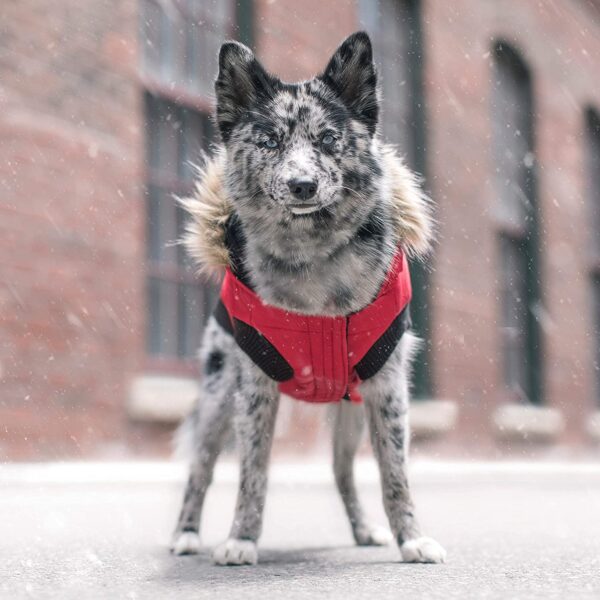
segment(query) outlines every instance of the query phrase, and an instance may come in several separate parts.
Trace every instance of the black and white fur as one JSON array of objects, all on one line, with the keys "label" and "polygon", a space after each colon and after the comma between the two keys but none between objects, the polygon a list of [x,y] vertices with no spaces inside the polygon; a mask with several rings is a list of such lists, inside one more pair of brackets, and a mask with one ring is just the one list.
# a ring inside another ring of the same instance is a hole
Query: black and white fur
[{"label": "black and white fur", "polygon": [[[363,308],[376,296],[398,245],[404,243],[399,233],[384,154],[377,135],[379,105],[370,39],[365,33],[355,33],[340,46],[321,75],[305,83],[286,84],[266,72],[248,48],[232,41],[223,45],[219,57],[219,72],[216,84],[218,125],[223,143],[223,186],[245,236],[243,263],[256,292],[269,304],[306,314],[345,315]],[[231,425],[235,430],[241,461],[239,489],[234,521],[228,539],[214,550],[213,561],[219,565],[255,564],[266,492],[268,464],[279,399],[278,387],[237,346],[212,317],[207,326],[200,354],[203,376],[201,398],[188,426],[193,428],[194,452],[184,500],[172,547],[175,554],[196,553],[200,547],[199,528],[201,509],[218,455]],[[407,332],[382,370],[360,386],[364,406],[343,401],[335,406],[334,447],[335,480],[345,506],[357,545],[380,545],[392,539],[388,531],[372,525],[365,516],[354,485],[353,462],[366,418],[375,455],[380,467],[384,504],[393,535],[405,561],[439,563],[445,560],[445,551],[435,540],[422,536],[415,517],[406,472],[408,443],[409,373],[415,338]],[[311,198],[299,198],[290,182],[310,182],[317,190]]]}]

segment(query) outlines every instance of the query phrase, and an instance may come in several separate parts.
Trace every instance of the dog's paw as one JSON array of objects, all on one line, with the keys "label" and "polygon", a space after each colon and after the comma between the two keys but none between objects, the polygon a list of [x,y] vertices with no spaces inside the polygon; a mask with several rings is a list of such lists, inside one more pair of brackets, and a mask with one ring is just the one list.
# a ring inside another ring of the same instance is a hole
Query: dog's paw
[{"label": "dog's paw", "polygon": [[446,559],[446,552],[440,544],[431,538],[427,537],[421,537],[404,542],[400,549],[403,561],[411,563],[444,563]]},{"label": "dog's paw", "polygon": [[253,565],[257,564],[258,556],[256,543],[250,540],[243,540],[230,538],[216,548],[213,553],[212,560],[214,564],[223,566],[228,565]]},{"label": "dog's paw", "polygon": [[357,526],[354,530],[354,537],[357,545],[362,546],[384,546],[390,544],[393,539],[393,535],[387,528],[379,526],[367,524],[363,524]]},{"label": "dog's paw", "polygon": [[176,555],[185,555],[198,554],[200,550],[200,536],[195,532],[187,531],[189,532],[180,532],[175,535],[171,545],[171,552]]}]

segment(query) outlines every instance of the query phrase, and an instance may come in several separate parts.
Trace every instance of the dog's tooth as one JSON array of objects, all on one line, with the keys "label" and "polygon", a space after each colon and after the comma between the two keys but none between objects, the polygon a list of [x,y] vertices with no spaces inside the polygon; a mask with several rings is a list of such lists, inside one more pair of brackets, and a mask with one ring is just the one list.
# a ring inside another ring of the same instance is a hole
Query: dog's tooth
[{"label": "dog's tooth", "polygon": [[309,214],[318,210],[319,210],[319,206],[313,206],[311,207],[292,207],[291,210],[294,214],[300,215]]}]

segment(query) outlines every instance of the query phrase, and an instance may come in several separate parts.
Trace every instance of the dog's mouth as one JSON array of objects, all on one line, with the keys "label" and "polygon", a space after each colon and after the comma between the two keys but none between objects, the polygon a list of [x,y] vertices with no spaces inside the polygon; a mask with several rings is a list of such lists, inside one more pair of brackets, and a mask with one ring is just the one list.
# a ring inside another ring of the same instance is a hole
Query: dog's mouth
[{"label": "dog's mouth", "polygon": [[290,205],[289,207],[291,212],[295,215],[308,215],[317,211],[322,207],[318,204],[314,203],[315,204],[306,204]]}]

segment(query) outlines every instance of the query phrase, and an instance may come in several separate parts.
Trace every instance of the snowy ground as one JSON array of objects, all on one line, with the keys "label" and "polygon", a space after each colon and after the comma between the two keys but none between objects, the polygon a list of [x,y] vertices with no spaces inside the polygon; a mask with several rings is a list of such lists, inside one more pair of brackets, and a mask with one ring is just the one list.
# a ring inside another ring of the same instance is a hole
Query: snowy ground
[{"label": "snowy ground", "polygon": [[[259,565],[255,567],[221,568],[209,565],[208,549],[199,556],[175,558],[168,554],[167,545],[178,508],[184,474],[183,465],[162,463],[35,465],[8,465],[0,467],[0,598],[162,598],[259,598],[263,600],[274,598],[418,598],[600,598],[600,465],[477,463],[415,463],[412,467],[413,487],[423,527],[447,548],[449,557],[446,565],[403,565],[396,548],[355,548],[326,464],[297,464],[277,461],[273,468]],[[235,498],[235,465],[226,462],[217,472],[216,482],[208,497],[203,522],[203,540],[209,548],[223,539],[228,531]],[[374,518],[384,523],[375,466],[367,459],[359,465],[358,474],[365,502]]]}]

